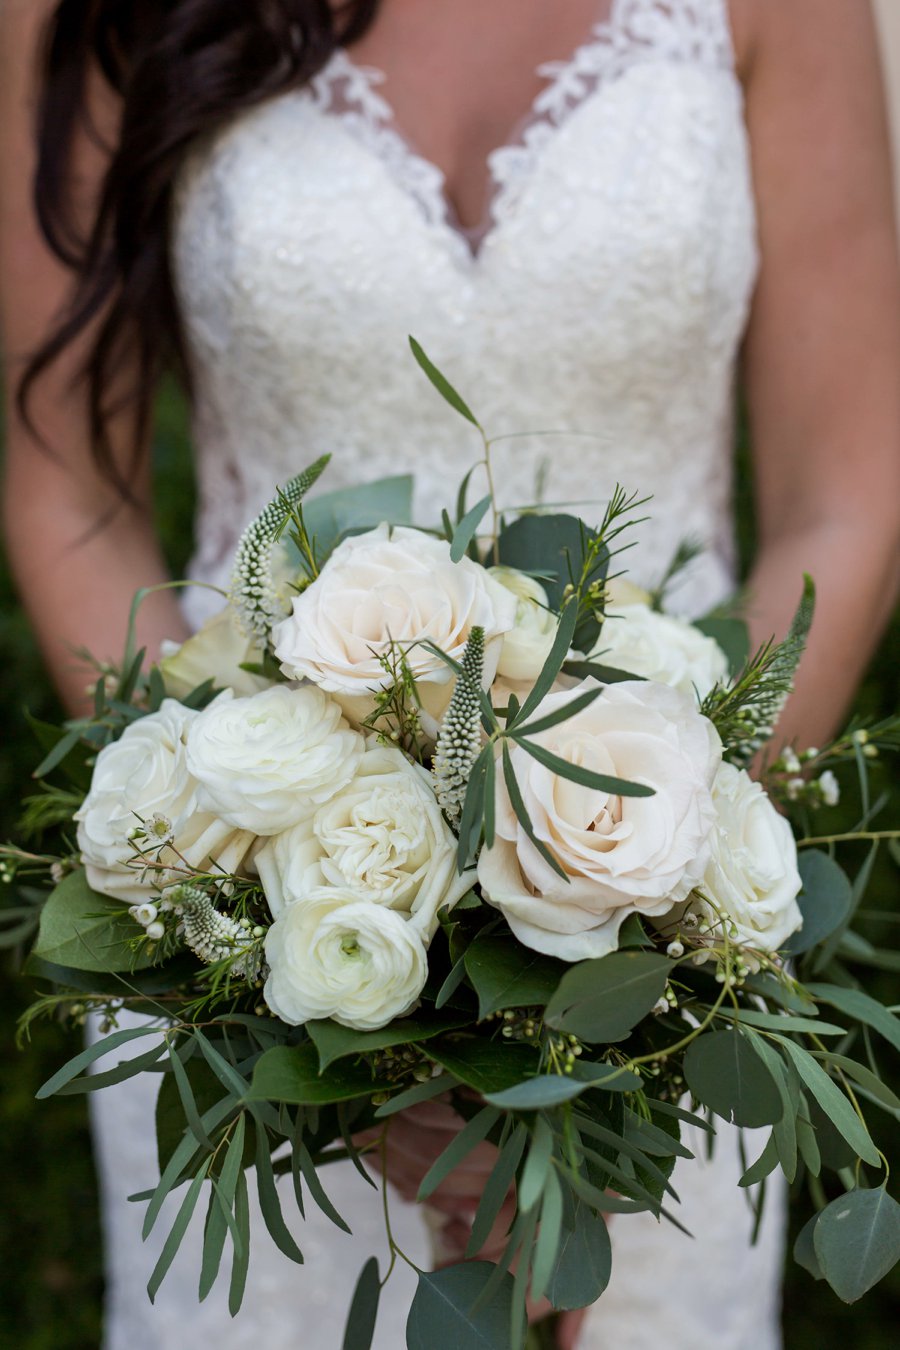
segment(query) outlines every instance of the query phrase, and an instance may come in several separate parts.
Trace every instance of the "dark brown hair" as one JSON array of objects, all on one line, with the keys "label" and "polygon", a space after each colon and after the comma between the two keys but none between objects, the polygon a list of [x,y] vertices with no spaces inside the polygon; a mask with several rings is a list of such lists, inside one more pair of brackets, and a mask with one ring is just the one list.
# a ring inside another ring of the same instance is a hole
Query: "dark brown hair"
[{"label": "dark brown hair", "polygon": [[[19,406],[27,421],[28,399],[37,379],[88,325],[99,325],[82,373],[87,388],[94,455],[101,472],[127,497],[135,465],[116,465],[108,433],[109,418],[124,399],[134,403],[138,432],[134,453],[137,457],[152,415],[154,393],[162,373],[173,369],[189,388],[190,378],[170,269],[169,226],[173,179],[188,146],[242,110],[307,81],[323,66],[337,46],[351,43],[369,27],[379,0],[346,0],[336,7],[327,0],[60,0],[53,14],[42,53],[43,79],[38,119],[38,162],[34,196],[39,223],[50,248],[73,272],[73,293],[65,315],[26,369],[19,391]],[[96,69],[121,102],[121,130],[109,160],[94,224],[86,236],[79,230],[69,189],[71,150],[79,130],[97,136],[89,121],[88,82]],[[137,386],[123,391],[116,384],[126,361],[137,360]]]}]

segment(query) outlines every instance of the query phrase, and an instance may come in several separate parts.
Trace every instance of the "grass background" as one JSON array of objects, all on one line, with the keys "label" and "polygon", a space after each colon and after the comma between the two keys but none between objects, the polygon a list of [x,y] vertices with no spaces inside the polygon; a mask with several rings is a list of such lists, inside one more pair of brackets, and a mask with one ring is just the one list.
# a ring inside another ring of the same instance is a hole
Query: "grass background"
[{"label": "grass background", "polygon": [[[101,1247],[85,1101],[77,1096],[35,1104],[34,1091],[78,1046],[78,1037],[54,1024],[38,1024],[27,1052],[15,1048],[15,1021],[29,1000],[29,988],[8,958],[0,957],[0,1269],[0,1350],[92,1350],[100,1345]],[[0,556],[0,725],[3,729],[0,763],[0,837],[11,837],[35,755],[22,710],[51,719],[59,713],[21,611],[17,607],[8,571]],[[785,1293],[785,1329],[787,1350],[884,1350],[894,1345],[900,1320],[900,1276],[897,1272],[852,1310],[789,1261]],[[182,572],[190,549],[193,492],[184,406],[175,392],[168,389],[160,399],[154,451],[157,481],[158,524],[173,572]],[[900,614],[881,646],[859,697],[859,707],[875,715],[895,710],[900,699]],[[876,879],[868,937],[882,944],[895,934],[898,871],[883,857]],[[739,456],[737,511],[744,562],[752,553],[753,529],[747,448]],[[894,821],[900,804],[900,763],[878,770],[883,785],[892,776]],[[828,822],[836,830],[853,824],[853,790]],[[877,975],[879,992],[894,1002],[900,1001],[895,977]],[[791,1222],[794,1233],[810,1213],[806,1197],[798,1197]],[[678,1327],[671,1327],[669,1343],[675,1350],[693,1350],[678,1340]],[[895,1126],[894,1175],[900,1175],[900,1140]]]}]

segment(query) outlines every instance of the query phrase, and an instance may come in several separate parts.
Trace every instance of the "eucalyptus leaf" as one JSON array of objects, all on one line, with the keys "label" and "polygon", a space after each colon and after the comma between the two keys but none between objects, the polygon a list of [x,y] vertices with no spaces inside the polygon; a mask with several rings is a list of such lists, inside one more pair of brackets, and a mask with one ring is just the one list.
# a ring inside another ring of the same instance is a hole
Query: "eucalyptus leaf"
[{"label": "eucalyptus leaf", "polygon": [[503,742],[502,747],[502,759],[504,779],[512,808],[517,819],[529,840],[540,855],[563,881],[569,884],[570,880],[558,860],[543,841],[536,834],[518,783],[507,744]]},{"label": "eucalyptus leaf", "polygon": [[545,1117],[539,1115],[535,1122],[532,1140],[517,1189],[518,1212],[526,1214],[532,1209],[542,1195],[551,1166],[553,1151],[553,1133]]},{"label": "eucalyptus leaf", "polygon": [[370,1350],[374,1335],[381,1289],[379,1266],[376,1257],[371,1257],[363,1267],[357,1282],[350,1308],[341,1350]]},{"label": "eucalyptus leaf", "polygon": [[39,1088],[35,1095],[40,1101],[53,1095],[62,1087],[73,1080],[94,1062],[131,1041],[150,1035],[162,1036],[159,1027],[148,1026],[120,1030],[91,1045],[70,1060]]},{"label": "eucalyptus leaf", "polygon": [[774,1133],[769,1138],[760,1156],[755,1163],[748,1168],[741,1177],[738,1184],[744,1189],[758,1184],[774,1171],[779,1164],[779,1154]]},{"label": "eucalyptus leaf", "polygon": [[573,1222],[562,1233],[554,1267],[546,1291],[549,1301],[555,1309],[562,1311],[573,1310],[587,1306],[599,1298],[608,1286],[612,1265],[612,1254],[608,1226],[603,1216],[593,1213],[589,1205],[578,1199],[574,1206]]},{"label": "eucalyptus leaf", "polygon": [[159,1257],[149,1280],[147,1291],[151,1304],[155,1302],[156,1295],[181,1245],[196,1207],[203,1184],[208,1172],[210,1160],[207,1160],[193,1179],[184,1198],[172,1227],[164,1243]]},{"label": "eucalyptus leaf", "polygon": [[723,651],[727,659],[731,678],[738,676],[747,663],[751,654],[749,630],[744,620],[731,618],[710,617],[693,621],[693,626],[706,636],[712,638]]},{"label": "eucalyptus leaf", "polygon": [[460,562],[465,555],[473,538],[481,522],[492,504],[492,497],[488,494],[478,502],[463,518],[454,530],[450,553],[451,561],[455,563]]},{"label": "eucalyptus leaf", "polygon": [[81,869],[66,876],[49,896],[41,912],[38,937],[34,949],[35,956],[53,964],[97,973],[130,972],[152,966],[153,958],[146,942],[141,944],[142,931],[128,913],[127,908],[122,902],[96,893],[88,884],[85,872]]},{"label": "eucalyptus leaf", "polygon": [[480,430],[480,425],[470,409],[440,370],[433,363],[417,340],[410,335],[409,341],[412,352],[416,361],[434,387],[451,407]]},{"label": "eucalyptus leaf", "polygon": [[237,1119],[226,1150],[218,1183],[214,1183],[204,1237],[199,1290],[199,1298],[201,1302],[207,1297],[217,1278],[226,1237],[230,1226],[228,1220],[234,1201],[238,1178],[242,1165],[245,1127],[245,1117],[242,1113]]},{"label": "eucalyptus leaf", "polygon": [[782,1118],[783,1106],[776,1082],[744,1033],[734,1030],[701,1035],[691,1043],[685,1055],[684,1074],[690,1089],[698,1099],[724,1119],[742,1127],[753,1128],[773,1124]]},{"label": "eucalyptus leaf", "polygon": [[900,1259],[900,1206],[884,1189],[854,1190],[829,1204],[818,1217],[813,1236],[815,1252],[825,1278],[841,1299],[848,1303],[854,1303],[887,1274]]},{"label": "eucalyptus leaf", "polygon": [[853,1079],[869,1096],[874,1101],[888,1111],[900,1118],[900,1098],[874,1073],[866,1067],[847,1057],[828,1051],[812,1051],[815,1058],[835,1067]]},{"label": "eucalyptus leaf", "polygon": [[375,1088],[370,1071],[365,1065],[343,1064],[339,1070],[320,1072],[318,1051],[314,1045],[304,1044],[299,1046],[277,1046],[265,1052],[255,1066],[251,1087],[244,1097],[248,1101],[278,1101],[296,1105],[322,1105],[370,1095]]},{"label": "eucalyptus leaf", "polygon": [[590,1084],[576,1081],[571,1077],[552,1074],[543,1074],[498,1093],[487,1094],[485,1100],[505,1110],[530,1111],[551,1108],[572,1100],[589,1090]]},{"label": "eucalyptus leaf", "polygon": [[438,1271],[420,1274],[417,1290],[410,1310],[406,1332],[406,1350],[511,1350],[509,1336],[513,1294],[513,1279],[504,1274],[492,1297],[486,1301],[481,1298],[496,1268],[489,1262],[475,1261],[450,1266]]},{"label": "eucalyptus leaf", "polygon": [[484,1186],[465,1253],[468,1259],[475,1257],[486,1242],[498,1217],[512,1185],[527,1142],[530,1136],[526,1127],[520,1124],[511,1131],[500,1149],[494,1166]]},{"label": "eucalyptus leaf", "polygon": [[623,1040],[649,1012],[663,995],[673,963],[657,953],[630,950],[577,964],[566,973],[546,1010],[545,1021],[555,1029],[576,1035],[579,1039],[592,1043],[606,1043]]},{"label": "eucalyptus leaf", "polygon": [[464,958],[465,971],[479,998],[478,1018],[483,1019],[495,1012],[518,1007],[544,1007],[554,993],[563,975],[568,968],[566,964],[525,948],[510,935],[503,933],[477,934],[466,951]]},{"label": "eucalyptus leaf", "polygon": [[828,1004],[847,1016],[859,1021],[875,1030],[896,1049],[900,1051],[900,1019],[880,1002],[860,990],[824,983],[811,983],[807,989],[815,998]]},{"label": "eucalyptus leaf", "polygon": [[465,1014],[447,1013],[441,1016],[432,1016],[423,1010],[411,1017],[396,1019],[383,1029],[366,1032],[347,1027],[330,1019],[314,1020],[306,1023],[306,1029],[318,1052],[320,1070],[325,1071],[333,1062],[346,1057],[409,1044],[417,1044],[468,1024],[473,1019]]},{"label": "eucalyptus leaf", "polygon": [[[557,611],[562,609],[566,588],[573,582],[578,583],[585,565],[587,548],[597,537],[596,532],[576,517],[566,514],[524,514],[506,526],[499,534],[498,543],[499,560],[504,565],[541,576],[551,608]],[[588,579],[593,582],[605,577],[609,559],[607,550],[602,548]]]},{"label": "eucalyptus leaf", "polygon": [[798,863],[803,886],[797,900],[803,916],[803,927],[789,939],[785,949],[792,955],[799,955],[808,951],[826,939],[846,921],[852,907],[852,888],[846,873],[828,854],[819,850],[800,849]]},{"label": "eucalyptus leaf", "polygon": [[795,1261],[815,1279],[820,1282],[824,1277],[814,1246],[814,1232],[820,1215],[817,1211],[807,1222],[800,1231],[794,1243],[793,1254]]},{"label": "eucalyptus leaf", "polygon": [[493,1042],[477,1036],[464,1037],[460,1036],[446,1041],[429,1042],[427,1055],[451,1073],[461,1082],[484,1095],[502,1091],[532,1077],[539,1067],[539,1056],[535,1050],[523,1044],[501,1041]]},{"label": "eucalyptus leaf", "polygon": [[628,798],[643,798],[655,796],[655,789],[648,785],[587,769],[550,751],[516,731],[512,737],[526,752],[553,773],[560,777],[596,791]]},{"label": "eucalyptus leaf", "polygon": [[419,1187],[417,1198],[419,1202],[427,1199],[456,1167],[471,1153],[474,1148],[484,1141],[500,1118],[500,1112],[493,1107],[486,1107],[473,1116],[453,1138],[425,1175]]},{"label": "eucalyptus leaf", "polygon": [[[384,522],[394,525],[412,525],[413,478],[409,475],[397,475],[368,483],[350,486],[306,499],[303,503],[303,522],[310,540],[314,540],[317,561],[321,567],[338,543],[345,537],[374,529]],[[296,554],[294,543],[286,538],[282,541],[291,558]]]},{"label": "eucalyptus leaf", "polygon": [[230,1315],[236,1317],[242,1305],[249,1269],[250,1247],[250,1215],[248,1189],[246,1175],[243,1171],[238,1174],[234,1203],[234,1213],[233,1234],[235,1238],[228,1304]]},{"label": "eucalyptus leaf", "polygon": [[394,1096],[375,1111],[375,1119],[384,1119],[420,1102],[430,1100],[456,1086],[455,1080],[448,1074],[442,1074],[423,1083],[417,1083],[413,1086]]},{"label": "eucalyptus leaf", "polygon": [[556,1172],[551,1169],[545,1182],[540,1213],[540,1223],[532,1263],[531,1298],[537,1300],[543,1297],[554,1271],[562,1233],[563,1207],[563,1194]]},{"label": "eucalyptus leaf", "polygon": [[778,1037],[791,1057],[801,1079],[835,1128],[847,1141],[862,1160],[874,1166],[880,1166],[881,1160],[864,1124],[854,1110],[849,1100],[812,1056],[795,1042]]}]

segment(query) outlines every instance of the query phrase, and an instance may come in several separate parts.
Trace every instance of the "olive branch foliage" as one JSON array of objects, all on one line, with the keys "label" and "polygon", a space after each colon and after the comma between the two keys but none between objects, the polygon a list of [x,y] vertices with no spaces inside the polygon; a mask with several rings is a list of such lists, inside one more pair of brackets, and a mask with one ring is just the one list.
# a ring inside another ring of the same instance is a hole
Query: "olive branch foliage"
[{"label": "olive branch foliage", "polygon": [[[44,756],[22,821],[29,836],[56,835],[56,853],[0,848],[0,865],[23,884],[0,925],[6,945],[31,948],[27,969],[48,990],[26,1015],[81,1019],[92,1009],[103,1021],[102,1036],[58,1070],[37,1095],[90,1093],[149,1071],[158,1075],[159,1182],[143,1195],[145,1236],[161,1223],[166,1200],[178,1198],[147,1290],[154,1299],[201,1203],[206,1209],[198,1295],[205,1298],[227,1264],[230,1309],[237,1314],[252,1273],[248,1187],[254,1184],[266,1228],[285,1259],[302,1264],[302,1216],[316,1206],[340,1229],[350,1228],[329,1197],[327,1163],[350,1158],[364,1184],[381,1186],[389,1260],[366,1262],[351,1300],[344,1350],[370,1350],[382,1290],[402,1252],[391,1228],[389,1191],[363,1164],[367,1155],[382,1153],[396,1113],[448,1094],[465,1125],[421,1182],[423,1201],[485,1140],[496,1147],[496,1159],[476,1211],[465,1261],[436,1272],[421,1271],[407,1327],[407,1350],[448,1350],[461,1344],[519,1350],[526,1341],[526,1298],[546,1297],[557,1311],[583,1307],[601,1296],[612,1274],[607,1215],[646,1212],[681,1227],[673,1168],[694,1155],[682,1135],[710,1136],[716,1118],[767,1133],[757,1157],[747,1158],[741,1184],[760,1219],[763,1181],[776,1170],[811,1189],[818,1209],[794,1250],[797,1261],[851,1303],[883,1276],[900,1255],[900,1218],[874,1122],[896,1129],[900,1100],[885,1080],[882,1057],[900,1049],[900,1018],[862,988],[866,967],[898,969],[897,953],[873,947],[854,927],[878,851],[897,844],[897,831],[872,829],[885,803],[869,791],[873,756],[900,748],[900,718],[857,724],[807,761],[812,770],[857,771],[863,816],[848,838],[818,834],[807,802],[785,803],[799,837],[804,925],[782,956],[759,952],[748,970],[724,915],[712,922],[702,949],[657,933],[635,916],[623,926],[618,952],[570,965],[522,948],[498,913],[473,891],[442,919],[429,954],[430,979],[415,1011],[377,1032],[359,1032],[328,1019],[292,1029],[271,1016],[260,999],[259,979],[232,978],[226,961],[200,971],[176,944],[138,938],[119,904],[91,891],[66,828],[88,785],[95,754],[166,697],[164,678],[134,648],[134,610],[122,670],[97,669],[92,715],[58,728],[32,723]],[[602,630],[610,567],[642,501],[618,488],[596,530],[574,517],[532,512],[508,523],[496,507],[489,440],[471,410],[415,342],[412,353],[438,392],[480,436],[490,494],[468,507],[469,474],[441,528],[455,558],[485,557],[538,575],[559,621],[555,641],[532,691],[496,709],[481,686],[474,652],[459,662],[430,646],[457,676],[460,715],[470,708],[479,739],[455,827],[459,872],[496,839],[496,794],[501,784],[520,826],[550,867],[563,874],[550,844],[536,834],[514,766],[521,755],[582,786],[621,796],[649,795],[653,788],[584,769],[546,748],[543,735],[589,707],[618,673],[587,657]],[[399,523],[409,519],[409,481],[304,501],[317,461],[247,538],[256,601],[269,595],[256,563],[285,539],[307,585],[341,536],[374,523],[388,500]],[[712,691],[701,707],[719,731],[726,756],[739,765],[767,738],[794,676],[812,616],[813,592],[807,583],[790,635],[736,662],[733,678]],[[386,697],[370,724],[375,733],[405,726],[404,748],[417,755],[416,697],[408,666],[395,653],[396,693]],[[189,878],[236,919],[261,920],[265,897],[253,880],[212,875]],[[478,1259],[513,1187],[517,1208],[497,1261]],[[594,679],[549,711],[540,706],[561,675]],[[837,859],[843,845],[867,850],[851,876]],[[183,701],[201,708],[214,693],[211,680]],[[141,1026],[118,1027],[122,1009],[144,1015]],[[485,556],[477,532],[491,512],[492,529]],[[692,1184],[687,1166],[676,1184]]]}]

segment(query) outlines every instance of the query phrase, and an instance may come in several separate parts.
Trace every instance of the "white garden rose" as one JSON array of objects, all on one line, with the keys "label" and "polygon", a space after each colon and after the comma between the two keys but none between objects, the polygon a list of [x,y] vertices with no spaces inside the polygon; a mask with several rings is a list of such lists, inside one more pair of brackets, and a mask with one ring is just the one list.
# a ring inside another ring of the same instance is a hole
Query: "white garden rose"
[{"label": "white garden rose", "polygon": [[360,724],[375,708],[374,693],[389,686],[391,679],[380,660],[400,647],[417,682],[429,734],[436,734],[436,722],[450,702],[455,677],[449,667],[421,643],[429,641],[459,662],[472,628],[480,625],[485,635],[485,686],[494,677],[504,635],[514,626],[516,598],[491,578],[486,570],[468,558],[453,564],[447,542],[413,529],[381,527],[341,542],[314,583],[293,600],[293,614],[273,629],[274,652],[290,679],[308,679],[333,696],[353,723]]},{"label": "white garden rose", "polygon": [[[760,784],[732,765],[723,762],[718,771],[712,790],[717,819],[710,837],[711,855],[699,889],[731,920],[731,940],[759,951],[777,951],[803,924],[797,897],[801,888],[795,840],[787,820],[778,813]],[[691,902],[691,909],[700,914],[716,929],[720,922],[714,908],[701,902]]]},{"label": "white garden rose", "polygon": [[727,658],[719,645],[688,621],[654,611],[646,603],[627,603],[608,607],[600,636],[589,658],[677,689],[702,701],[716,683],[727,680],[729,668]]},{"label": "white garden rose", "polygon": [[[628,914],[663,915],[684,898],[703,875],[709,856],[709,837],[714,819],[711,789],[721,758],[721,743],[711,723],[699,714],[691,699],[677,691],[651,682],[625,682],[606,687],[592,705],[532,739],[555,755],[587,769],[652,787],[655,795],[637,799],[583,787],[550,771],[519,746],[511,750],[512,765],[536,836],[553,852],[568,880],[561,879],[532,844],[513,811],[502,773],[497,774],[495,845],[481,852],[477,873],[486,897],[503,912],[515,934],[526,946],[569,961],[602,956],[616,948],[619,928]],[[588,679],[569,692],[548,695],[535,711],[535,720],[557,711],[597,684]]]},{"label": "white garden rose", "polygon": [[242,664],[261,663],[263,654],[245,634],[232,607],[227,604],[222,610],[205,622],[197,632],[181,644],[163,641],[160,668],[168,692],[175,698],[185,698],[197,687],[212,678],[217,688],[230,688],[237,696],[249,696],[271,686],[272,681],[240,669]]},{"label": "white garden rose", "polygon": [[364,739],[345,723],[339,707],[319,689],[310,686],[295,688],[280,685],[248,698],[236,698],[227,690],[195,718],[188,733],[186,764],[199,783],[199,804],[234,825],[262,836],[278,834],[309,817],[352,778],[364,751]]},{"label": "white garden rose", "polygon": [[[100,750],[87,797],[76,814],[78,843],[90,885],[96,890],[136,906],[146,901],[149,893],[176,879],[183,879],[184,864],[203,871],[215,868],[227,873],[237,870],[253,840],[252,836],[202,809],[198,801],[197,784],[188,768],[185,743],[189,727],[199,715],[168,698],[157,711],[129,725],[119,739]],[[148,838],[129,840],[129,835],[143,824]],[[137,849],[142,849],[150,866],[142,864]]]},{"label": "white garden rose", "polygon": [[542,585],[524,573],[510,567],[496,566],[489,569],[489,574],[516,597],[515,626],[504,636],[497,671],[500,677],[511,682],[535,681],[543,667],[555,639],[560,618],[549,609],[548,595]]},{"label": "white garden rose", "polygon": [[266,934],[265,952],[270,971],[263,994],[268,1007],[283,1021],[296,1026],[309,1020],[331,1017],[342,1024],[362,1030],[377,1030],[414,1007],[428,977],[426,949],[416,926],[396,910],[357,899],[352,890],[326,887],[312,891],[306,898],[286,907]]},{"label": "white garden rose", "polygon": [[453,906],[474,885],[474,871],[458,875],[456,864],[457,843],[436,801],[430,775],[421,766],[411,763],[400,750],[382,746],[372,737],[351,781],[315,813],[315,817],[268,841],[254,859],[273,915],[278,915],[286,905],[301,901],[317,886],[328,885],[351,890],[356,899],[384,905],[406,915],[427,941],[434,934],[440,909]]}]

